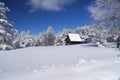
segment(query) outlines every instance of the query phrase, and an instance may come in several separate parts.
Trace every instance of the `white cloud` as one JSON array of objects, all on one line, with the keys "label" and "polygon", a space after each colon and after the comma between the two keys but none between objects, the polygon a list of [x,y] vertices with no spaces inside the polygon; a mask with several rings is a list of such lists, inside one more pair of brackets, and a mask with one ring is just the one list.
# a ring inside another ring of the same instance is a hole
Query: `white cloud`
[{"label": "white cloud", "polygon": [[62,10],[64,6],[74,3],[76,0],[29,0],[28,5],[30,5],[31,9],[30,11],[33,12],[37,10],[41,10],[54,11],[58,11]]}]

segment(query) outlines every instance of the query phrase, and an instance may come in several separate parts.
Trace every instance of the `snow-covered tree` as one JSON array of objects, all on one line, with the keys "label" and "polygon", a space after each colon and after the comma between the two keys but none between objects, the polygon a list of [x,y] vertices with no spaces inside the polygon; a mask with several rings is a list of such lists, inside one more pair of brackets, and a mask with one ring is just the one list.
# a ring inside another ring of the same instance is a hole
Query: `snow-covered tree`
[{"label": "snow-covered tree", "polygon": [[5,5],[4,3],[0,2],[0,49],[11,49],[12,47],[12,42],[14,38],[14,34],[15,30],[13,27],[13,26],[8,19],[6,13],[10,11]]},{"label": "snow-covered tree", "polygon": [[[113,39],[116,35],[120,35],[120,0],[95,0],[94,4],[89,7],[89,12],[90,10],[91,15],[96,22],[100,24],[104,24],[104,26],[106,26],[104,29],[102,28],[103,31],[100,35],[101,37],[102,33],[104,33],[106,27],[107,27],[108,31],[106,32],[110,35],[107,35],[107,42],[108,41],[114,41],[114,39]],[[106,35],[104,34],[101,38],[103,37],[103,39]]]},{"label": "snow-covered tree", "polygon": [[61,31],[60,34],[59,32],[56,36],[55,43],[56,46],[60,46],[65,45],[65,37]]},{"label": "snow-covered tree", "polygon": [[53,46],[54,45],[55,37],[55,36],[52,26],[49,26],[47,32],[47,42],[48,46]]},{"label": "snow-covered tree", "polygon": [[114,34],[116,34],[120,35],[120,0],[95,0],[95,4],[90,6],[89,9],[90,13],[91,11],[92,16],[94,19],[95,20],[101,23],[102,23],[106,24],[104,25],[111,28],[110,29],[112,30],[112,33],[114,30]]},{"label": "snow-covered tree", "polygon": [[47,32],[42,33],[40,37],[41,41],[41,45],[46,46],[53,46],[55,41],[55,36],[52,26],[49,26]]},{"label": "snow-covered tree", "polygon": [[21,32],[20,36],[19,37],[19,46],[22,47],[27,47],[34,46],[35,41],[33,36],[31,36],[29,31],[27,32],[23,32],[25,31]]},{"label": "snow-covered tree", "polygon": [[106,29],[105,31],[105,26],[102,24],[98,24],[100,25],[93,24],[95,25],[91,25],[90,30],[89,36],[92,42],[96,42],[94,43],[99,42],[102,46],[106,41],[107,37],[108,37]]},{"label": "snow-covered tree", "polygon": [[94,42],[94,43],[98,42],[102,44],[105,42],[106,42],[107,37],[108,37],[107,33],[107,29],[106,31],[105,28],[104,24],[93,24],[91,25],[79,27],[74,31],[79,34],[82,39],[88,42]]},{"label": "snow-covered tree", "polygon": [[14,49],[20,48],[20,43],[19,45],[20,41],[20,35],[19,37],[18,32],[16,32],[14,38],[12,42],[12,45]]},{"label": "snow-covered tree", "polygon": [[47,43],[47,35],[44,31],[43,33],[40,33],[38,38],[38,42],[41,43],[41,46],[48,46]]},{"label": "snow-covered tree", "polygon": [[34,44],[33,42],[34,46],[41,46],[41,34],[39,35],[33,36],[34,40]]}]

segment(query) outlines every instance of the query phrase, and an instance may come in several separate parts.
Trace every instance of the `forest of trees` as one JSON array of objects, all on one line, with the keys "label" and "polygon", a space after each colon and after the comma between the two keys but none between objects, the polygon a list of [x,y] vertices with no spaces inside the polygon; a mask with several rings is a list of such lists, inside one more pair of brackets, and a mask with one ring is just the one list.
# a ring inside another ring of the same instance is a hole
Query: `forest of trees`
[{"label": "forest of trees", "polygon": [[38,35],[30,35],[30,31],[25,32],[23,31],[19,34],[17,31],[10,22],[8,18],[7,17],[6,13],[10,11],[9,8],[6,7],[4,3],[0,2],[0,50],[7,50],[21,48],[35,46],[56,46],[65,45],[65,43],[66,35],[69,33],[75,33],[79,34],[82,39],[87,39],[88,41],[86,42],[94,42],[94,43],[98,42],[103,45],[106,41],[111,42],[115,41],[114,38],[115,37],[118,35],[120,35],[120,0],[97,0],[94,2],[94,6],[93,4],[88,7],[89,11],[91,14],[91,15],[95,21],[94,20],[94,24],[89,25],[85,26],[80,26],[75,29],[76,30],[66,29],[62,29],[64,30],[56,34],[54,32],[54,28],[53,30],[52,26],[48,26],[48,27],[47,31],[43,32],[42,32]]}]

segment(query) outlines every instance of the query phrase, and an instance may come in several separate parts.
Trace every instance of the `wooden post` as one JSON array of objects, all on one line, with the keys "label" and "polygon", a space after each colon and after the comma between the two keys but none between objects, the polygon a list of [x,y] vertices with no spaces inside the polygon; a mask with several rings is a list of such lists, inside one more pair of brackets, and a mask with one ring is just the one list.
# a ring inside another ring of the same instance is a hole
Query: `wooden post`
[{"label": "wooden post", "polygon": [[120,48],[120,35],[117,40],[117,48]]}]

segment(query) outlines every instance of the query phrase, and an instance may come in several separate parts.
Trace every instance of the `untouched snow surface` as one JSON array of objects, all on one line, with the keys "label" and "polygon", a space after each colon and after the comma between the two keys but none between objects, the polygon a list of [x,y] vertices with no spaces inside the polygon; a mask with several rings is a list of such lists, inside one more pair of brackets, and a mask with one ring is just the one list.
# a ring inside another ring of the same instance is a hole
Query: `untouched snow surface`
[{"label": "untouched snow surface", "polygon": [[15,50],[7,51],[0,51],[0,80],[120,80],[120,51],[114,48],[103,48],[91,47],[87,45],[82,46],[80,45],[75,45],[71,46],[67,46],[51,47],[33,47]]}]

